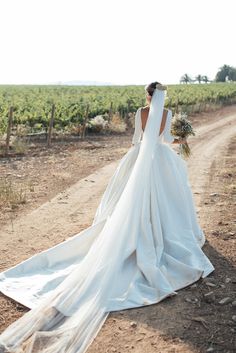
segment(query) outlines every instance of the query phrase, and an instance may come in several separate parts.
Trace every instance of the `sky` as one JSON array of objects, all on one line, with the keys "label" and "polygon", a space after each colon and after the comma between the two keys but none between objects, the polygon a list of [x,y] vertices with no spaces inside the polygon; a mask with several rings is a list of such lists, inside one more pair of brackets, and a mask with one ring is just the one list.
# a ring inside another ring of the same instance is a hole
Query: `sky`
[{"label": "sky", "polygon": [[0,0],[0,84],[45,84],[58,82],[79,81],[90,81],[109,82],[113,84],[144,84],[154,81],[158,81],[164,84],[178,83],[181,76],[186,73],[193,77],[199,74],[208,76],[212,80],[218,69],[225,64],[236,67],[235,26],[236,0],[230,0],[79,0]]}]

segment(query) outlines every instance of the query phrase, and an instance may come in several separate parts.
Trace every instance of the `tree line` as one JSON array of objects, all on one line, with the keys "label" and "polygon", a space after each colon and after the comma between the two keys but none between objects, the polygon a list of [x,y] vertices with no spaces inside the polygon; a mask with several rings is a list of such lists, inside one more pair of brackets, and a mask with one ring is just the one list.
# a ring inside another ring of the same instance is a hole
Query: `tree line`
[{"label": "tree line", "polygon": [[236,80],[236,68],[225,64],[221,67],[220,67],[213,80],[210,80],[207,75],[203,75],[199,74],[193,78],[189,75],[186,72],[180,79],[180,83],[185,83],[185,84],[197,82],[200,84],[203,82],[204,83],[217,82],[235,82]]}]

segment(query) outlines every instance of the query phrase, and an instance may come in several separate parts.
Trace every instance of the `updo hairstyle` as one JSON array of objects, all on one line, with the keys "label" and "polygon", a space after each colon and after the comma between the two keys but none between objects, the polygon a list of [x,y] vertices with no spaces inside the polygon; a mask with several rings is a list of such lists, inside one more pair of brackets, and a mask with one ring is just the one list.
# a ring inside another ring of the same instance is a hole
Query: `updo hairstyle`
[{"label": "updo hairstyle", "polygon": [[154,82],[153,82],[145,86],[145,90],[151,97],[153,94],[157,84],[161,84],[162,83],[156,81]]}]

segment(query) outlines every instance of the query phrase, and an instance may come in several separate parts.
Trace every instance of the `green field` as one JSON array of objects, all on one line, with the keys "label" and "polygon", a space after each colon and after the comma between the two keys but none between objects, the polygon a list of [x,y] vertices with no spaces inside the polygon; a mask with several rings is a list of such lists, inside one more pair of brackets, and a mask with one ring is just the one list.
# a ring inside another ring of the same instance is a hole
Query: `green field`
[{"label": "green field", "polygon": [[[61,130],[70,125],[83,123],[85,112],[87,106],[89,112],[88,117],[90,119],[98,115],[118,113],[123,119],[129,112],[135,112],[137,108],[145,104],[145,97],[144,86],[54,86],[0,85],[0,133],[6,132],[7,118],[10,106],[14,106],[14,125],[22,124],[28,127],[33,131],[38,131],[47,127],[53,102],[55,105],[55,116],[54,127]],[[192,84],[170,85],[169,84],[165,106],[175,110],[177,106],[188,113],[198,112],[206,110],[215,105],[227,105],[236,103],[236,83],[212,83],[210,84]]]}]

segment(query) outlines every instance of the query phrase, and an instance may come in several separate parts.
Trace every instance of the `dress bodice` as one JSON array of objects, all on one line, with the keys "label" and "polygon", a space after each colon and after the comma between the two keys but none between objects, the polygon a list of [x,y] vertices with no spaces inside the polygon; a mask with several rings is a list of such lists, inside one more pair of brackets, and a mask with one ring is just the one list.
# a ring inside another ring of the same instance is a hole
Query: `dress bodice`
[{"label": "dress bodice", "polygon": [[[134,144],[134,145],[138,143],[142,140],[142,138],[144,131],[142,128],[141,113],[141,107],[136,111],[135,118],[135,128],[132,140],[132,144]],[[162,132],[159,136],[160,141],[162,142],[169,143],[173,142],[174,138],[170,133],[172,116],[172,112],[169,108],[168,111],[165,126]]]}]

